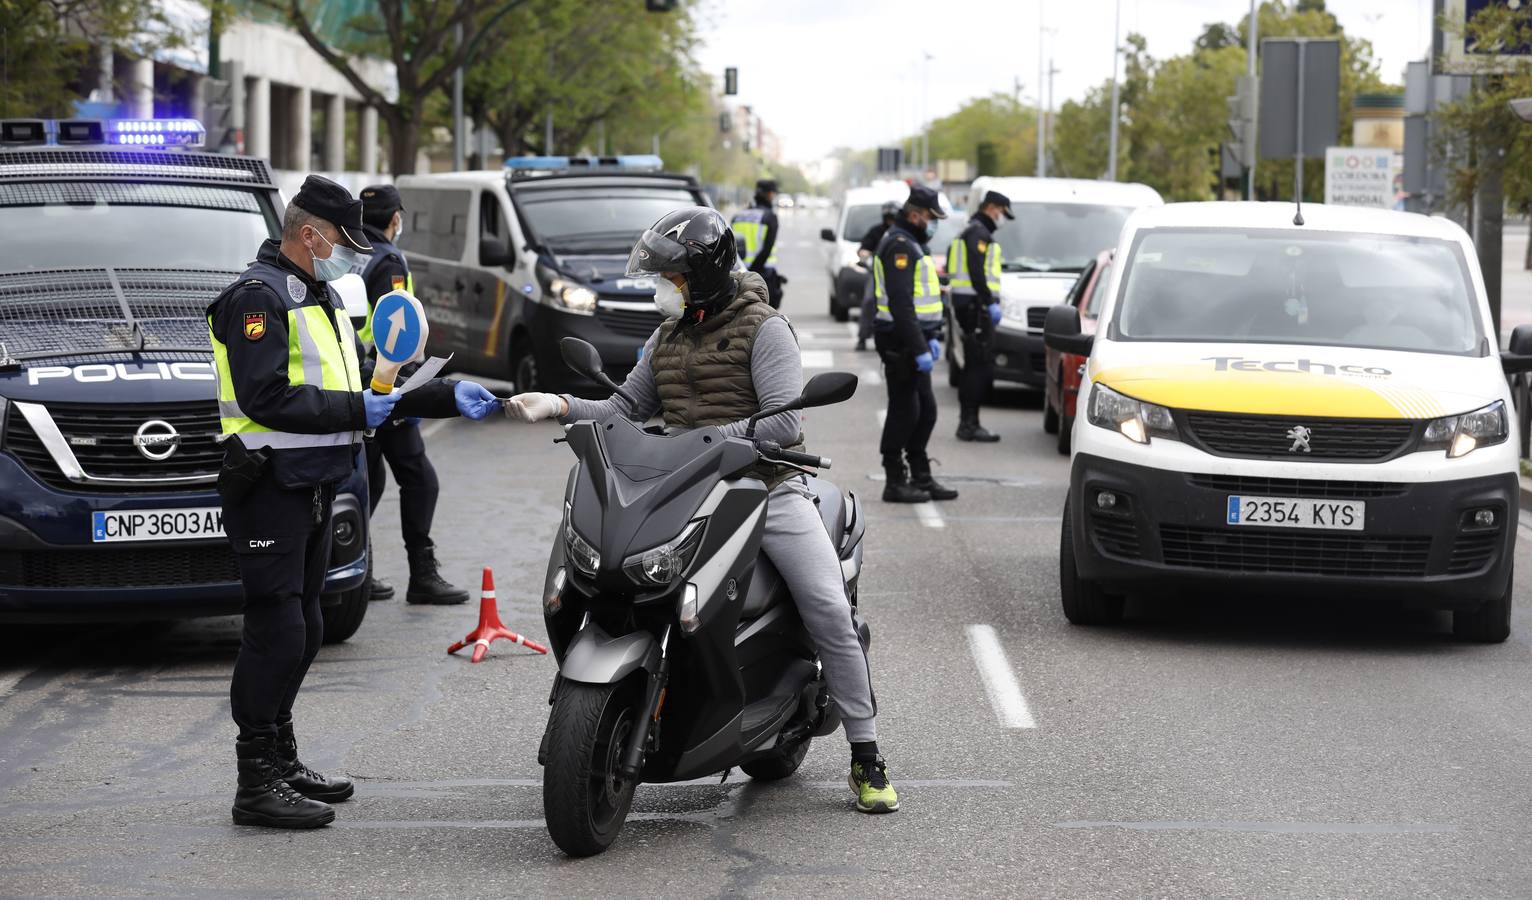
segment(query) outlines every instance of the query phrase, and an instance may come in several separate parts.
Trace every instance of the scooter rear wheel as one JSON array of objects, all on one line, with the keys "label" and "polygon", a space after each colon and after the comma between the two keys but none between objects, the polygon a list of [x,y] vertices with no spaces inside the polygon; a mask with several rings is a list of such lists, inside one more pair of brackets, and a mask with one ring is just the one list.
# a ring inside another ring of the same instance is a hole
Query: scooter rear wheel
[{"label": "scooter rear wheel", "polygon": [[624,685],[592,685],[563,681],[550,713],[548,760],[544,770],[543,797],[546,824],[555,843],[568,855],[580,857],[601,853],[615,841],[629,812],[636,784],[618,775],[621,757],[638,716],[636,692]]},{"label": "scooter rear wheel", "polygon": [[795,774],[805,757],[812,739],[807,737],[792,747],[776,752],[769,756],[741,764],[740,768],[753,779],[765,781],[781,780]]}]

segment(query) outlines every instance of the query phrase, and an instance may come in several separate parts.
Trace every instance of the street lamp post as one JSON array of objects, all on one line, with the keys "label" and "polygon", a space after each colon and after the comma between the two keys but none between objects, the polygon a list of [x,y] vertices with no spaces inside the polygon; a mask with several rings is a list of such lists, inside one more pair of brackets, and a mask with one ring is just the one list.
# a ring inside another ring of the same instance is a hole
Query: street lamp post
[{"label": "street lamp post", "polygon": [[1043,131],[1044,125],[1041,107],[1042,107],[1045,76],[1044,30],[1043,1],[1039,0],[1038,4],[1039,28],[1039,62],[1038,69],[1039,77],[1037,85],[1037,138],[1035,174],[1038,178],[1046,177],[1045,140]]},{"label": "street lamp post", "polygon": [[1120,24],[1121,0],[1117,0],[1114,19],[1113,38],[1113,57],[1109,112],[1109,157],[1107,169],[1107,181],[1117,181],[1118,140],[1120,109],[1118,66],[1120,54]]}]

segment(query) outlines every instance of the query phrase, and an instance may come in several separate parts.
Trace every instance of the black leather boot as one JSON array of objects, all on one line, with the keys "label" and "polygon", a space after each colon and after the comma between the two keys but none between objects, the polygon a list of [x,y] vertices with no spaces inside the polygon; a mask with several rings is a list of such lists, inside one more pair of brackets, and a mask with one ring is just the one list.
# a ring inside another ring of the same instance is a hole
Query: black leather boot
[{"label": "black leather boot", "polygon": [[233,822],[237,825],[297,829],[322,827],[333,821],[336,813],[329,804],[305,797],[288,784],[281,774],[281,763],[276,759],[274,741],[270,738],[236,741],[238,764],[238,788],[232,810]]},{"label": "black leather boot", "polygon": [[882,498],[884,502],[899,503],[923,503],[932,499],[928,492],[915,488],[910,484],[905,467],[902,462],[897,464],[885,464],[886,482]]},{"label": "black leather boot", "polygon": [[988,431],[980,423],[978,410],[974,408],[961,410],[959,424],[956,430],[956,436],[960,441],[989,443],[998,442],[1000,437]]},{"label": "black leather boot", "polygon": [[910,464],[910,482],[913,487],[927,493],[932,500],[942,501],[957,499],[960,493],[956,490],[943,486],[932,477],[929,460],[912,460]]},{"label": "black leather boot", "polygon": [[343,776],[327,776],[310,769],[298,759],[293,724],[278,725],[278,735],[275,746],[275,754],[282,771],[281,776],[291,787],[310,799],[333,803],[344,801],[350,798],[354,792],[353,781]]},{"label": "black leather boot", "polygon": [[395,595],[395,589],[390,583],[381,579],[374,577],[369,577],[370,592],[369,596],[370,600],[377,601],[384,601],[392,599]]},{"label": "black leather boot", "polygon": [[466,603],[469,598],[468,592],[451,585],[440,576],[438,563],[434,554],[434,546],[409,551],[410,579],[406,595],[406,603],[421,605],[450,605]]}]

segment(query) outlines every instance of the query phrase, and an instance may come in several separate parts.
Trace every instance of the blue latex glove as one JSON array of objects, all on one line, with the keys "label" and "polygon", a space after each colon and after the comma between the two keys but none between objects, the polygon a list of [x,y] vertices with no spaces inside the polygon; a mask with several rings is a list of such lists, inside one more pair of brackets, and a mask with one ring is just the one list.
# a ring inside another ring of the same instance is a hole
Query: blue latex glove
[{"label": "blue latex glove", "polygon": [[998,325],[1002,319],[1002,309],[1000,303],[992,303],[988,305],[987,309],[991,319],[992,325]]},{"label": "blue latex glove", "polygon": [[458,412],[465,417],[474,420],[482,420],[494,412],[500,411],[502,407],[501,401],[485,388],[474,382],[462,381],[454,385],[454,395]]},{"label": "blue latex glove", "polygon": [[366,422],[366,426],[370,429],[376,428],[388,420],[394,407],[398,402],[401,395],[396,391],[381,395],[374,393],[370,388],[363,391],[363,397]]},{"label": "blue latex glove", "polygon": [[928,340],[928,345],[933,363],[940,360],[941,356],[941,345],[939,341],[933,338]]},{"label": "blue latex glove", "polygon": [[928,373],[932,371],[935,361],[932,354],[928,353],[922,353],[915,358],[916,367],[919,372],[924,373]]}]

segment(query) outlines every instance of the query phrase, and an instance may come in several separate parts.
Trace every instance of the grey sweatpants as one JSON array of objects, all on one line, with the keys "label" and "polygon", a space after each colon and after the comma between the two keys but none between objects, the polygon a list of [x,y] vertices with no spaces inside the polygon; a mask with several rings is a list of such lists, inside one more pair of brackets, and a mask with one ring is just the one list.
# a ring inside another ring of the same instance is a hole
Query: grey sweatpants
[{"label": "grey sweatpants", "polygon": [[837,553],[828,536],[822,520],[801,479],[795,479],[776,488],[769,497],[761,549],[780,572],[797,605],[799,614],[817,647],[832,696],[840,712],[848,742],[876,741],[876,705],[871,685],[869,664],[854,627]]}]

